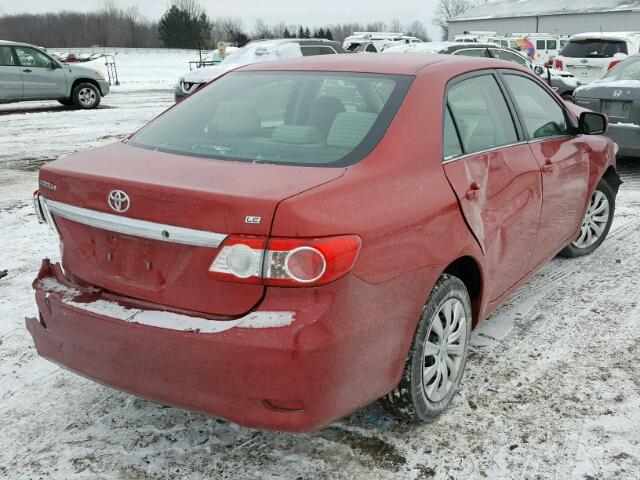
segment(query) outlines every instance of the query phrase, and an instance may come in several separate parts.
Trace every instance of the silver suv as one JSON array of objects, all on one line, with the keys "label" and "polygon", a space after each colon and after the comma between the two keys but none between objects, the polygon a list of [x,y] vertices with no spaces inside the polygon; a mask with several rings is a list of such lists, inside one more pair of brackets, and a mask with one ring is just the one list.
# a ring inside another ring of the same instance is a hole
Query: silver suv
[{"label": "silver suv", "polygon": [[6,103],[37,100],[56,100],[65,105],[74,106],[80,109],[92,109],[98,107],[102,97],[109,93],[109,84],[100,70],[61,63],[36,46],[22,43],[4,41],[0,41],[0,103]]}]

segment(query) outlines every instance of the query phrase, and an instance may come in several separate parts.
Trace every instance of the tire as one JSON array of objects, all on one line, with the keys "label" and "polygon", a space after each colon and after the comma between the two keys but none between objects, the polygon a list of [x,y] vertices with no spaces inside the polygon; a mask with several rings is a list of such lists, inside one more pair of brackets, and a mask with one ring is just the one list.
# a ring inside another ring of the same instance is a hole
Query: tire
[{"label": "tire", "polygon": [[97,108],[99,106],[101,99],[101,95],[98,87],[90,83],[80,83],[74,88],[72,96],[73,102],[76,108],[88,110]]},{"label": "tire", "polygon": [[615,194],[611,186],[604,180],[600,180],[590,199],[589,206],[584,218],[579,237],[564,248],[558,255],[569,258],[573,258],[590,254],[598,248],[603,242],[608,234],[614,217],[615,209]]},{"label": "tire", "polygon": [[[395,389],[380,400],[385,408],[401,420],[412,422],[426,422],[434,420],[443,413],[451,402],[457,391],[464,373],[472,326],[471,302],[465,285],[456,277],[444,273],[436,283],[422,312],[407,358],[401,380]],[[450,353],[455,350],[456,354],[447,354],[448,361],[442,357],[444,345],[451,345]],[[446,384],[442,380],[442,365],[449,380]],[[448,324],[453,325],[452,331],[449,330]],[[437,334],[438,326],[442,333]],[[444,338],[449,341],[440,343]],[[454,320],[451,324],[447,318]]]},{"label": "tire", "polygon": [[573,92],[566,92],[561,95],[561,98],[565,101],[573,103]]},{"label": "tire", "polygon": [[57,101],[61,104],[65,106],[73,106],[74,104],[74,103],[73,99],[60,99]]}]

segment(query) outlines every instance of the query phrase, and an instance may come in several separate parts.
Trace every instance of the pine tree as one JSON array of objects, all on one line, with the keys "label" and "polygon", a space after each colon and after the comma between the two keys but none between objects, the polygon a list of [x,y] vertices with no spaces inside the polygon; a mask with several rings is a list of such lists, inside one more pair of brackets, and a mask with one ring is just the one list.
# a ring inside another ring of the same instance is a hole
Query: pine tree
[{"label": "pine tree", "polygon": [[158,24],[158,35],[164,46],[170,48],[198,48],[202,46],[210,36],[212,26],[211,22],[205,12],[187,8],[181,4],[176,2],[171,5],[161,18]]},{"label": "pine tree", "polygon": [[329,40],[333,40],[333,35],[330,29],[328,27],[325,32],[324,37],[325,38]]},{"label": "pine tree", "polygon": [[304,38],[311,38],[311,33],[309,28],[307,27],[304,32]]},{"label": "pine tree", "polygon": [[302,26],[299,26],[297,38],[305,38],[304,35],[304,30]]},{"label": "pine tree", "polygon": [[292,35],[288,28],[289,27],[285,27],[283,33],[283,38],[292,38]]},{"label": "pine tree", "polygon": [[314,36],[314,38],[324,39],[325,37],[325,32],[323,28],[320,28]]}]

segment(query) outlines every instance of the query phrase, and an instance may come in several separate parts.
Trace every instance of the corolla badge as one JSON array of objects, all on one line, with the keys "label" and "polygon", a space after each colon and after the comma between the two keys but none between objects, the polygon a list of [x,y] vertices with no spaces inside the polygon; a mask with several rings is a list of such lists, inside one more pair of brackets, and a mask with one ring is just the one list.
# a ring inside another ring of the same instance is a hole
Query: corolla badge
[{"label": "corolla badge", "polygon": [[622,96],[623,92],[622,90],[614,90],[612,93],[613,97],[618,98]]},{"label": "corolla badge", "polygon": [[131,203],[128,195],[124,191],[118,190],[113,190],[108,194],[108,198],[107,200],[110,207],[115,211],[121,213],[126,212],[129,208]]}]

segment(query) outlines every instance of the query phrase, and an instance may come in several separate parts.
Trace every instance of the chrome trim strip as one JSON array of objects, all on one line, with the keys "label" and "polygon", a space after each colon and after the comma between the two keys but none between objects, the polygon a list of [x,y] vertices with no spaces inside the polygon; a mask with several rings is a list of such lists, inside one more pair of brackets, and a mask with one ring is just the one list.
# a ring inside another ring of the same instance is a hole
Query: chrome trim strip
[{"label": "chrome trim strip", "polygon": [[51,200],[41,195],[40,200],[45,212],[82,224],[108,231],[160,241],[195,246],[210,247],[217,248],[228,235],[217,233],[185,228],[114,215],[82,208]]},{"label": "chrome trim strip", "polygon": [[523,145],[529,143],[527,140],[519,141],[518,142],[496,147],[491,148],[475,152],[463,154],[458,156],[451,156],[443,158],[443,165],[454,162],[459,160],[463,160],[471,156],[479,155],[492,152],[498,150],[515,146]]}]

